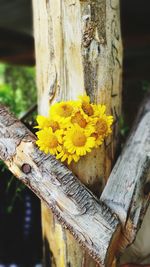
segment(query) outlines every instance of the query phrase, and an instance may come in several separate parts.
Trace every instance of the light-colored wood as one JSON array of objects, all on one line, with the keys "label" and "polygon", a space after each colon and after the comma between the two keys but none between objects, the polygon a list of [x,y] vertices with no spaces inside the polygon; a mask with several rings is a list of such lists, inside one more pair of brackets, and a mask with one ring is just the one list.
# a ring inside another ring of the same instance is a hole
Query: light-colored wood
[{"label": "light-colored wood", "polygon": [[[137,117],[134,127],[126,144],[114,168],[113,169],[106,186],[101,196],[100,200],[104,203],[109,206],[112,211],[118,216],[122,224],[123,228],[122,232],[124,237],[122,239],[122,245],[120,241],[120,246],[119,250],[125,246],[125,247],[133,242],[140,227],[144,216],[150,201],[150,134],[150,94],[146,100],[143,104]],[[143,250],[143,245],[146,249],[146,246],[141,244],[141,253]],[[126,254],[126,259],[131,257],[128,258]],[[136,254],[136,248],[135,251]]]},{"label": "light-colored wood", "polygon": [[[110,210],[104,205],[99,203],[98,199],[89,191],[86,188],[72,173],[71,171],[52,156],[46,155],[39,150],[35,144],[36,138],[22,123],[10,114],[4,106],[0,105],[0,157],[7,165],[10,171],[25,184],[51,209],[58,221],[66,229],[68,229],[75,239],[79,242],[81,247],[85,247],[90,255],[94,258],[96,262],[104,266],[104,264],[109,265],[115,252],[116,245],[120,236],[120,223],[116,216],[112,214]],[[55,242],[56,250],[59,248],[61,239],[62,229],[60,228],[59,227],[51,230],[60,231],[60,239],[56,239]],[[67,241],[71,243],[72,238]],[[58,223],[54,226],[57,227]],[[59,253],[62,251],[61,248]]]},{"label": "light-colored wood", "polygon": [[[98,196],[99,196],[109,175],[114,157],[115,149],[118,133],[117,126],[120,113],[121,99],[122,54],[122,47],[120,31],[119,0],[96,0],[92,1],[86,0],[49,0],[45,1],[37,0],[33,0],[34,28],[36,56],[36,60],[39,113],[43,115],[48,115],[49,105],[61,100],[75,99],[86,92],[90,96],[92,101],[106,104],[107,108],[107,113],[113,113],[115,120],[113,134],[101,148],[93,151],[90,155],[80,160],[78,164],[72,164],[71,169],[86,186]],[[87,256],[85,251],[80,248],[61,227],[45,207],[42,206],[42,220],[43,238],[47,240],[51,249],[52,263],[52,267],[83,267],[87,266],[92,267],[96,264]]]}]

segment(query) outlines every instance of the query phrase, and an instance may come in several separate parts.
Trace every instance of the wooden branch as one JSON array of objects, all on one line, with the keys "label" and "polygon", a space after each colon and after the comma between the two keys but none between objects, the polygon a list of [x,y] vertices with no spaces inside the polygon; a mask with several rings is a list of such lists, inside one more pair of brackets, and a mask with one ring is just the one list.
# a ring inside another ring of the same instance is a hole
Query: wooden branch
[{"label": "wooden branch", "polygon": [[8,112],[8,109],[1,105],[0,106],[0,157],[7,165],[14,175],[29,187],[53,212],[61,224],[71,232],[76,240],[84,247],[88,250],[90,255],[102,266],[110,266],[113,259],[114,251],[120,235],[120,223],[116,216],[112,214],[105,204],[100,204],[91,192],[87,190],[73,174],[62,164],[56,160],[53,156],[47,155],[38,150],[35,144],[35,137],[23,124]]},{"label": "wooden branch", "polygon": [[132,243],[136,236],[137,230],[139,229],[149,203],[150,181],[150,95],[147,99],[143,104],[139,113],[133,129],[121,155],[118,160],[110,176],[107,184],[102,194],[101,199],[113,212],[117,214],[121,221],[123,226],[123,233],[124,237],[122,240],[122,248]]}]

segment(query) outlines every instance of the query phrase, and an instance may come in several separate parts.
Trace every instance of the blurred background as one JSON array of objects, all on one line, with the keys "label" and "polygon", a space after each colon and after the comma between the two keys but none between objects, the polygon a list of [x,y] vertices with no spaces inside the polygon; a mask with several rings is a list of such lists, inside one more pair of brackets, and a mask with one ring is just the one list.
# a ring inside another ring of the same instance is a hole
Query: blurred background
[{"label": "blurred background", "polygon": [[[6,104],[32,131],[35,123],[35,117],[37,113],[35,75],[35,63],[34,44],[32,20],[32,2],[29,0],[0,0],[0,101]],[[7,169],[1,161],[0,164],[0,267],[17,267],[42,267],[42,246],[40,216],[40,202],[35,195],[17,180],[12,175]],[[120,133],[122,145],[124,143],[132,124],[140,104],[146,92],[150,91],[150,0],[121,0],[121,23],[124,53],[123,91],[123,114],[120,118]]]}]

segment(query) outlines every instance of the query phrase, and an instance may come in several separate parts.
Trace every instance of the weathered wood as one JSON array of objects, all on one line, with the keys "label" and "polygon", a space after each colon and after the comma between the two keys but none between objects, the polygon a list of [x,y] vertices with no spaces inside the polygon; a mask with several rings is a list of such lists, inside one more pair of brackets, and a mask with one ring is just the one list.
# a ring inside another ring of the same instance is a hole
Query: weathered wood
[{"label": "weathered wood", "polygon": [[110,176],[106,186],[103,192],[101,197],[101,201],[110,207],[113,212],[116,213],[122,223],[123,227],[123,236],[124,236],[122,244],[123,247],[133,242],[140,227],[147,208],[149,203],[150,197],[149,183],[150,179],[150,96],[148,96],[147,101],[143,104],[136,121],[133,129],[121,155],[118,160]]},{"label": "weathered wood", "polygon": [[118,260],[118,266],[125,267],[121,265],[124,264],[131,263],[131,267],[133,263],[133,267],[149,267],[150,265],[150,221],[150,206],[149,206],[143,220],[141,227],[137,233],[135,241],[129,246],[124,250],[123,254],[121,254]]},{"label": "weathered wood", "polygon": [[[150,154],[150,96],[148,100],[142,108],[136,121],[135,125],[127,143],[112,172],[105,188],[102,194],[100,202],[92,195],[64,165],[60,163],[52,156],[45,155],[36,148],[35,141],[35,136],[19,121],[11,115],[6,108],[0,105],[0,156],[5,162],[11,171],[43,200],[53,212],[56,216],[59,222],[66,228],[68,228],[81,245],[89,250],[89,254],[93,256],[97,262],[103,266],[111,266],[114,254],[122,250],[134,240],[143,218],[149,203],[150,181],[150,162],[149,158]],[[113,211],[117,216],[111,215]],[[117,218],[120,219],[121,224]]]},{"label": "weathered wood", "polygon": [[[118,118],[120,114],[121,99],[122,51],[122,47],[120,30],[119,5],[119,0],[113,0],[109,1],[101,0],[88,1],[72,0],[51,0],[45,1],[37,0],[33,0],[34,28],[36,59],[37,80],[38,90],[38,99],[39,113],[43,115],[48,115],[49,105],[61,100],[75,99],[86,92],[90,97],[92,101],[106,104],[108,114],[113,113],[115,120],[113,134],[100,149],[96,149],[87,156],[83,158],[76,164],[71,164],[71,169],[84,184],[98,196],[99,196],[110,173],[115,152],[116,143],[118,139]],[[84,250],[82,250],[61,227],[46,208],[42,206],[42,222],[43,238],[47,240],[51,249],[52,267],[84,267],[88,265],[90,267],[95,267],[95,262],[90,259]]]},{"label": "weathered wood", "polygon": [[53,156],[47,155],[38,150],[35,144],[35,137],[22,123],[10,114],[4,106],[0,105],[0,158],[5,162],[12,173],[30,188],[52,211],[61,225],[70,231],[74,237],[82,246],[86,248],[91,256],[102,266],[109,266],[112,260],[120,234],[120,226],[119,221],[116,216],[112,214],[105,204],[100,204],[91,192],[87,190],[75,176],[62,164],[56,160]]}]

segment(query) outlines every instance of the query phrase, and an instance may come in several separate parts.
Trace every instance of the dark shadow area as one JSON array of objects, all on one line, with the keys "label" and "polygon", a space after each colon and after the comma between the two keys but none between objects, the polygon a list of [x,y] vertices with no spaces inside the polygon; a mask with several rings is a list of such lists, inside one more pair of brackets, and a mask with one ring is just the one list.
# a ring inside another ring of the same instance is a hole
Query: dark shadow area
[{"label": "dark shadow area", "polygon": [[11,207],[11,202],[14,196],[14,191],[20,187],[18,183],[16,189],[16,181],[14,181],[11,189],[8,194],[6,191],[9,181],[8,174],[6,170],[3,174],[3,178],[1,174],[0,185],[0,247],[0,263],[7,264],[14,263],[14,262],[20,266],[29,267],[33,267],[37,263],[41,262],[42,255],[41,250],[41,233],[40,210],[40,202],[37,198],[31,191],[26,188],[20,192],[19,201],[17,198],[13,207]]},{"label": "dark shadow area", "polygon": [[148,0],[143,1],[139,0],[120,0],[121,8],[121,19],[122,33],[124,54],[123,69],[123,113],[127,124],[130,128],[137,113],[140,104],[146,92],[150,90],[150,18],[150,1]]},{"label": "dark shadow area", "polygon": [[11,63],[13,64],[26,65],[30,66],[35,64],[34,47],[33,29],[32,22],[32,0],[0,0],[0,61]]},{"label": "dark shadow area", "polygon": [[[24,185],[13,176],[2,162],[0,162],[0,267],[42,267],[36,264],[41,264],[42,260],[42,245],[41,222],[40,200]],[[25,125],[32,131],[34,130],[35,117],[37,113],[36,98],[35,73],[34,68],[24,67],[7,64],[0,64],[0,101],[6,105],[8,105],[10,109],[16,116],[20,118]]]}]

